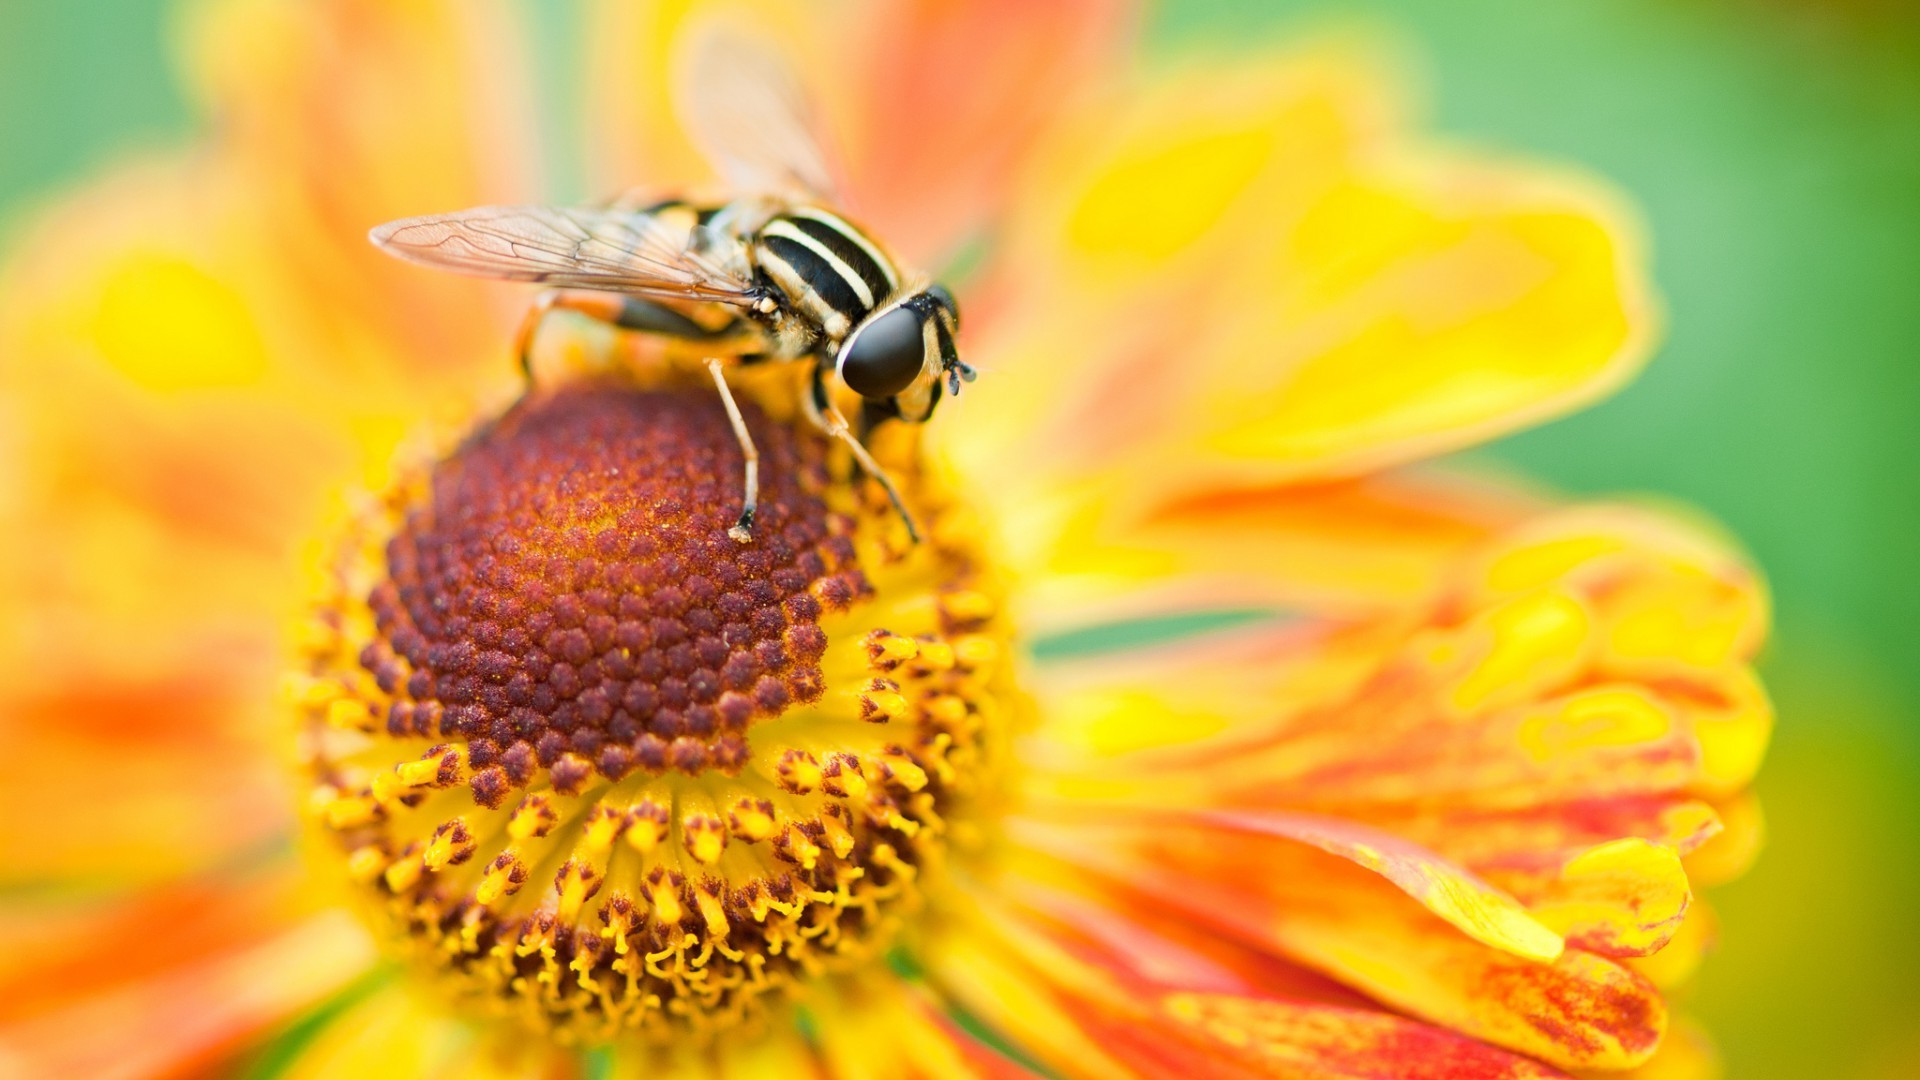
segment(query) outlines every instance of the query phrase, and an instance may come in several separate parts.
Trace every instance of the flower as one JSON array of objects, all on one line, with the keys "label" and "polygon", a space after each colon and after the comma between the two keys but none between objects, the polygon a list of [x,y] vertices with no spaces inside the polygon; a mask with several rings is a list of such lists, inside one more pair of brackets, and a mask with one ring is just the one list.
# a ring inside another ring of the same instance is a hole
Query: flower
[{"label": "flower", "polygon": [[[897,430],[883,449],[931,527],[921,548],[792,416],[785,368],[740,376],[771,493],[761,541],[746,549],[707,536],[700,515],[730,520],[733,470],[717,400],[602,370],[498,410],[466,440],[401,449],[436,405],[514,394],[505,343],[526,295],[388,264],[362,242],[367,225],[410,213],[526,198],[529,137],[515,33],[491,3],[220,0],[194,23],[192,67],[218,132],[198,153],[134,165],[48,212],[0,281],[8,415],[0,810],[10,884],[0,976],[0,1060],[46,1075],[291,1074],[1528,1076],[1710,1068],[1710,1052],[1665,1003],[1713,935],[1695,887],[1739,872],[1758,836],[1748,787],[1771,717],[1747,664],[1767,623],[1756,577],[1710,530],[1643,508],[1574,505],[1418,463],[1586,403],[1627,379],[1647,353],[1653,320],[1630,220],[1595,184],[1516,162],[1488,163],[1414,136],[1377,67],[1341,48],[1214,55],[1144,74],[1119,64],[1131,14],[1116,3],[767,5],[845,136],[854,210],[912,263],[965,269],[966,353],[984,374],[930,429],[923,458]],[[679,5],[609,3],[591,9],[596,170],[610,188],[704,177],[663,102]],[[541,343],[548,367],[620,370],[645,344],[561,323]],[[306,804],[285,796],[285,711],[296,714]],[[277,624],[305,627],[280,710]],[[362,507],[328,502],[342,476],[388,495]],[[409,975],[376,961],[356,906]],[[285,843],[299,819],[314,833],[306,866]]]}]

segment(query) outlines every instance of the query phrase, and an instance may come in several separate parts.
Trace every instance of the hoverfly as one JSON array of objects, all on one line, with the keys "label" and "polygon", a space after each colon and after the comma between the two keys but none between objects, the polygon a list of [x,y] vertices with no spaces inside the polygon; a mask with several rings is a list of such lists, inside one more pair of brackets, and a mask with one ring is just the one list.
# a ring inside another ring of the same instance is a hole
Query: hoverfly
[{"label": "hoverfly", "polygon": [[[892,481],[864,446],[863,435],[885,420],[926,422],[945,392],[955,394],[976,375],[957,353],[958,307],[949,290],[897,265],[878,243],[830,207],[839,203],[830,167],[798,82],[774,50],[736,33],[711,32],[696,42],[681,112],[698,145],[739,196],[714,206],[637,192],[600,207],[490,206],[394,221],[372,229],[370,240],[388,253],[418,264],[484,277],[547,284],[516,333],[515,352],[530,381],[532,339],[545,316],[557,307],[628,329],[707,344],[716,354],[705,359],[744,456],[743,500],[732,538],[749,541],[758,498],[757,452],[727,383],[726,364],[786,361],[812,364],[803,412],[825,434],[846,444],[861,467],[880,484],[917,543],[918,529]],[[828,379],[837,379],[863,399],[858,436],[831,400]],[[723,312],[717,328],[689,313],[704,305]]]}]

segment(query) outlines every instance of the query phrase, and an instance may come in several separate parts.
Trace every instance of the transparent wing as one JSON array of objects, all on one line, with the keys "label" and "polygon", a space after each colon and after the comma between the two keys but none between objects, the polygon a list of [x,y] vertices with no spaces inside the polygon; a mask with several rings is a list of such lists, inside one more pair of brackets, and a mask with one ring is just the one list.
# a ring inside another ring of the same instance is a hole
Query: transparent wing
[{"label": "transparent wing", "polygon": [[728,182],[744,192],[804,196],[836,204],[840,203],[840,186],[823,142],[817,115],[800,82],[780,49],[770,41],[723,22],[702,26],[690,39],[676,100],[682,120],[698,146]]},{"label": "transparent wing", "polygon": [[477,207],[449,214],[402,219],[376,227],[369,235],[373,244],[406,261],[475,276],[684,299],[738,303],[747,298],[752,285],[745,249],[737,239],[712,229],[618,208],[586,209],[531,206]]}]

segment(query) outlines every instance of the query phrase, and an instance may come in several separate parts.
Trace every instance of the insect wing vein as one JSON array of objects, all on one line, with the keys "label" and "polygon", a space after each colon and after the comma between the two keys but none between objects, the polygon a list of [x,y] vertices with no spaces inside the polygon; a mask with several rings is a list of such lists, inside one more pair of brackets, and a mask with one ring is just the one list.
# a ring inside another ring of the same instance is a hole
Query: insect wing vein
[{"label": "insect wing vein", "polygon": [[843,201],[814,107],[781,50],[761,36],[724,22],[714,22],[692,36],[688,60],[683,68],[676,102],[684,122],[705,155],[730,182],[747,192],[803,196],[838,203]]},{"label": "insect wing vein", "polygon": [[707,230],[686,231],[669,228],[646,214],[622,210],[518,206],[476,208],[455,213],[399,220],[376,228],[370,235],[376,245],[407,261],[478,276],[708,301],[739,302],[747,297],[752,283],[741,271],[747,264],[737,239]]}]

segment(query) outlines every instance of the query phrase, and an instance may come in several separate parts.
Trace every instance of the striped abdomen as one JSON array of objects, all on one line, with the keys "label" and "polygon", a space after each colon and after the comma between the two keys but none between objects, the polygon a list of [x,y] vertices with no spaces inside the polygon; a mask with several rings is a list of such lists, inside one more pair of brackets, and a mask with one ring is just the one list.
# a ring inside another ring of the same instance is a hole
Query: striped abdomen
[{"label": "striped abdomen", "polygon": [[772,283],[782,290],[799,313],[820,327],[828,350],[836,348],[861,321],[899,289],[899,271],[876,245],[848,222],[825,210],[803,206],[771,218],[754,239],[758,264]]}]

